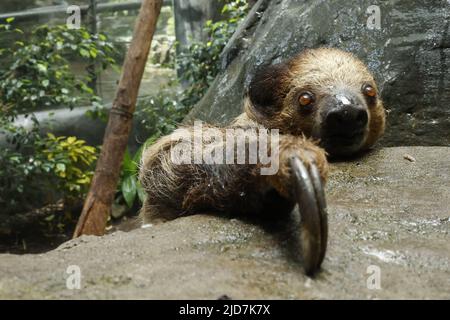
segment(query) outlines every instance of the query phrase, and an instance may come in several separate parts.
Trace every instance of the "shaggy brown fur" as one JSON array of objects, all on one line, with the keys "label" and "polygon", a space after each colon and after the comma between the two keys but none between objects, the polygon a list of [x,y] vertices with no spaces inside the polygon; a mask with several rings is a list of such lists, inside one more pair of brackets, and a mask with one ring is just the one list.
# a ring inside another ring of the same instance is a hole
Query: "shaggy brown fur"
[{"label": "shaggy brown fur", "polygon": [[[326,152],[333,154],[349,154],[370,148],[384,131],[385,117],[384,108],[378,94],[374,97],[365,95],[362,88],[367,83],[377,90],[373,77],[362,62],[350,54],[336,49],[321,48],[305,51],[285,63],[267,67],[258,72],[250,85],[245,101],[244,113],[235,119],[229,128],[252,128],[256,131],[270,129],[280,129],[279,170],[275,175],[267,176],[260,175],[261,164],[186,164],[176,165],[171,162],[171,150],[187,132],[179,129],[171,135],[162,138],[144,152],[141,164],[140,181],[148,195],[140,215],[144,223],[153,223],[175,218],[184,214],[190,214],[202,211],[257,213],[269,208],[289,210],[293,205],[291,199],[290,172],[288,158],[296,154],[308,167],[311,162],[316,163],[325,182],[327,174]],[[357,139],[341,146],[337,142],[341,136],[337,133],[337,141],[324,124],[333,106],[343,91],[367,116],[367,122]],[[299,98],[305,91],[314,96],[314,102],[306,108],[299,104]],[[204,141],[204,145],[213,149],[222,147],[225,142]]]}]

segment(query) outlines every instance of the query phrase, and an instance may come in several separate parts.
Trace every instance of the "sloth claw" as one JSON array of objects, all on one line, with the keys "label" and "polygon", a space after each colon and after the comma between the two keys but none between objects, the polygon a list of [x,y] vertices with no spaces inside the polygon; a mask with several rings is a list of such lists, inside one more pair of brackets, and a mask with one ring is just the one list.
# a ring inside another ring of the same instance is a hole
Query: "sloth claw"
[{"label": "sloth claw", "polygon": [[312,161],[309,166],[309,171],[303,163],[297,156],[290,158],[290,165],[292,172],[292,183],[294,187],[293,193],[300,213],[300,219],[301,237],[300,242],[302,249],[303,262],[305,271],[308,276],[312,276],[319,270],[325,255],[327,244],[328,226],[327,222],[326,201],[322,182],[320,177],[320,173],[315,163]]}]

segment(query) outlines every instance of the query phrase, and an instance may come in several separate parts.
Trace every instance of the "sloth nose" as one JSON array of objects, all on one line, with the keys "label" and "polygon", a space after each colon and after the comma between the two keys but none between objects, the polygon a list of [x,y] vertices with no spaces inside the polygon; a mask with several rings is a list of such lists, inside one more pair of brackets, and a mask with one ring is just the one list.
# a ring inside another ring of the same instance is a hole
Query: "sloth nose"
[{"label": "sloth nose", "polygon": [[326,116],[326,124],[329,131],[333,133],[344,134],[346,133],[351,134],[361,131],[365,128],[368,122],[368,115],[366,110],[362,107],[357,105],[349,104],[341,104],[329,111]]}]

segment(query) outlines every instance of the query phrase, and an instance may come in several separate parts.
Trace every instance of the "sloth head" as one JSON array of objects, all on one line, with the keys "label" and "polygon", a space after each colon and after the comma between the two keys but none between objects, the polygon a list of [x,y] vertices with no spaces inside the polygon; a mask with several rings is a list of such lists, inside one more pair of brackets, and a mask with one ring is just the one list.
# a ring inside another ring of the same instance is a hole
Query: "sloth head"
[{"label": "sloth head", "polygon": [[363,63],[351,54],[340,50],[328,48],[319,48],[305,51],[284,63],[264,67],[257,72],[249,87],[245,109],[249,117],[268,128],[276,128],[285,134],[301,134],[317,139],[330,155],[349,155],[368,148],[383,134],[385,123],[385,111],[376,84],[372,75]]}]

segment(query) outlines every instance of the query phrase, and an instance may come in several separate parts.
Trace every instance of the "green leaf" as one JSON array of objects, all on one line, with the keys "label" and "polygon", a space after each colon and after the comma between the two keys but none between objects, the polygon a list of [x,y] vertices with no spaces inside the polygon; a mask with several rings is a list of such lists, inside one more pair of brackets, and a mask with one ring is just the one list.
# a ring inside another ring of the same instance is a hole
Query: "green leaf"
[{"label": "green leaf", "polygon": [[89,58],[90,56],[89,50],[88,52],[86,49],[80,49],[79,52],[82,57]]},{"label": "green leaf", "polygon": [[88,39],[90,38],[90,34],[86,31],[84,30],[80,30],[82,37],[87,40]]},{"label": "green leaf", "polygon": [[10,23],[14,21],[16,19],[13,17],[9,17],[11,18],[7,18],[6,21],[8,23]]},{"label": "green leaf", "polygon": [[67,141],[68,144],[72,144],[76,142],[77,141],[76,137],[71,136],[71,137],[68,138]]},{"label": "green leaf", "polygon": [[37,67],[39,71],[39,72],[46,73],[47,73],[47,69],[48,70],[46,65],[38,63],[37,66]]},{"label": "green leaf", "polygon": [[58,171],[64,172],[66,169],[66,167],[64,163],[57,163],[56,167]]},{"label": "green leaf", "polygon": [[143,151],[146,146],[145,142],[136,152],[132,159],[136,166],[137,167],[138,167],[141,160]]},{"label": "green leaf", "polygon": [[146,194],[142,186],[138,180],[137,183],[137,194],[139,199],[141,203],[144,203],[146,196]]},{"label": "green leaf", "polygon": [[91,57],[95,59],[97,56],[97,50],[95,49],[91,49],[90,52]]},{"label": "green leaf", "polygon": [[136,180],[134,176],[128,176],[123,180],[121,188],[124,199],[128,206],[128,207],[132,207],[136,198],[137,190]]},{"label": "green leaf", "polygon": [[125,152],[123,163],[123,172],[125,177],[131,176],[135,174],[137,169],[137,166],[131,157],[128,147],[127,150]]}]

